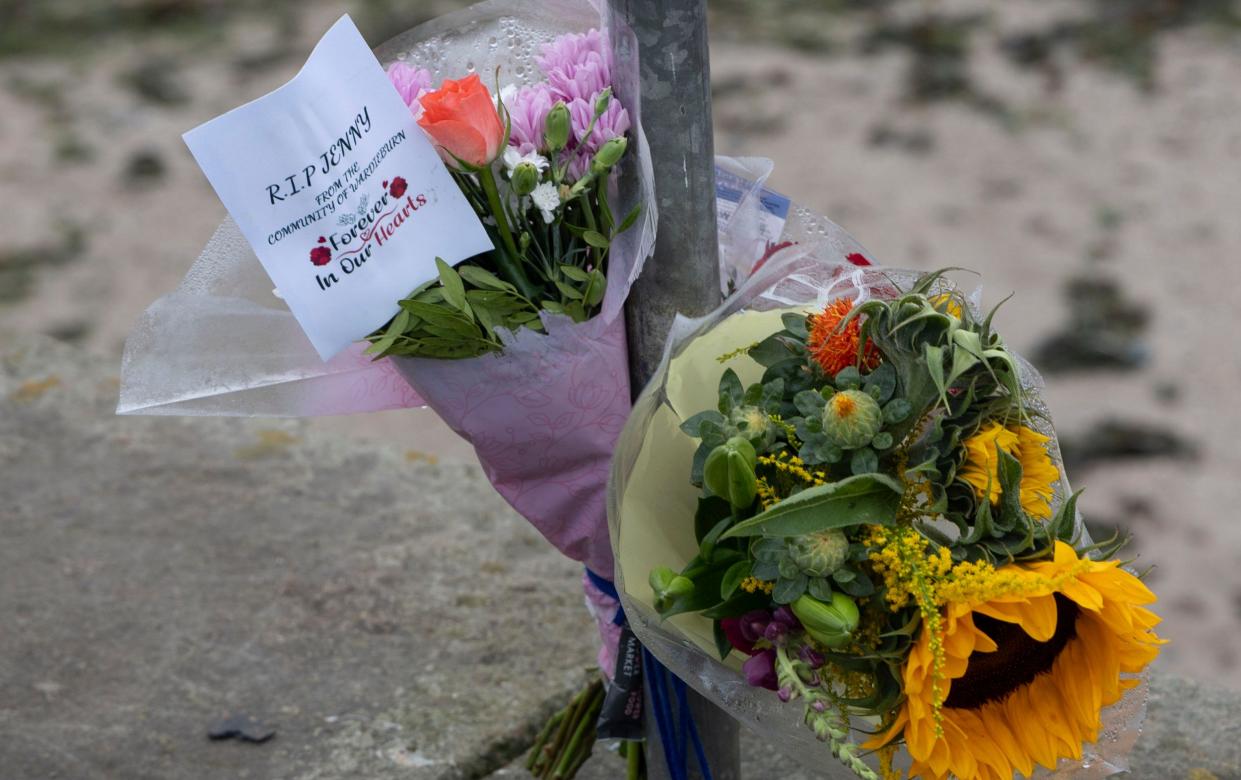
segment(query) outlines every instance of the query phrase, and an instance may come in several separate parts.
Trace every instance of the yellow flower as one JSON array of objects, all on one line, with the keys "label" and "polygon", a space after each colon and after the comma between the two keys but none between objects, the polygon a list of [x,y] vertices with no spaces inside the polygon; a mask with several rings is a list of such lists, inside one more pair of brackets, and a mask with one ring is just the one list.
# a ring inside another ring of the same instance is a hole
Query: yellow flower
[{"label": "yellow flower", "polygon": [[961,305],[955,297],[949,293],[942,293],[929,297],[929,302],[936,310],[947,314],[959,320],[963,318],[963,310]]},{"label": "yellow flower", "polygon": [[1013,430],[993,421],[987,424],[973,436],[965,440],[966,462],[957,475],[973,486],[978,497],[996,503],[1001,495],[996,448],[1016,458],[1022,466],[1022,476],[1020,488],[1020,504],[1031,517],[1047,520],[1052,518],[1051,499],[1054,492],[1052,486],[1060,476],[1047,451],[1046,444],[1051,438],[1023,425]]},{"label": "yellow flower", "polygon": [[967,599],[948,601],[942,612],[940,632],[944,667],[936,679],[931,632],[922,629],[902,671],[906,701],[889,728],[864,746],[878,749],[902,735],[912,760],[911,776],[940,780],[951,775],[962,780],[1009,780],[1015,771],[1028,776],[1037,763],[1052,770],[1060,758],[1081,759],[1083,744],[1095,741],[1101,729],[1101,710],[1117,702],[1138,680],[1133,677],[1154,659],[1162,642],[1153,631],[1160,618],[1140,605],[1154,603],[1155,597],[1137,578],[1120,568],[1117,561],[1097,562],[1080,558],[1070,545],[1057,542],[1053,561],[979,568],[979,582],[962,582],[955,594]]}]

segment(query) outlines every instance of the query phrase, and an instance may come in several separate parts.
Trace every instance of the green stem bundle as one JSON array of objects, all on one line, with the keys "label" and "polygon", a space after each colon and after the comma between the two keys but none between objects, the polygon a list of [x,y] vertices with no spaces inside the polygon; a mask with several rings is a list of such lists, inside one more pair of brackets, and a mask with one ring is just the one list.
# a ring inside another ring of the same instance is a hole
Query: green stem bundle
[{"label": "green stem bundle", "polygon": [[568,705],[552,717],[540,732],[527,757],[526,767],[534,777],[543,780],[569,780],[574,777],[591,754],[596,738],[596,725],[604,702],[605,690],[601,680],[594,680],[584,689],[575,695]]}]

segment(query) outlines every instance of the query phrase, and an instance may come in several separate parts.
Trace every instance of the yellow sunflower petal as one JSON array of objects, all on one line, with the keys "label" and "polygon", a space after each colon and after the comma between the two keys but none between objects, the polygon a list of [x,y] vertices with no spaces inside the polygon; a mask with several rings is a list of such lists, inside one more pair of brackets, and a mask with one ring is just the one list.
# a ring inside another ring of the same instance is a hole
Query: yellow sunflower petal
[{"label": "yellow sunflower petal", "polygon": [[[1014,676],[1013,687],[995,697],[993,672],[981,703],[939,709],[943,733],[937,732],[933,680],[937,669],[927,634],[917,637],[903,672],[906,700],[895,724],[866,745],[875,748],[903,734],[915,776],[940,780],[950,775],[965,780],[1008,779],[1014,770],[1028,776],[1036,764],[1053,769],[1061,758],[1080,758],[1083,744],[1098,738],[1102,709],[1115,703],[1138,679],[1131,676],[1151,663],[1163,641],[1152,631],[1160,618],[1142,606],[1155,600],[1147,587],[1115,563],[1081,560],[1069,544],[1058,543],[1052,561],[1004,566],[1003,586],[989,599],[984,588],[962,588],[963,599],[946,604],[940,624],[944,694],[970,684],[970,659],[981,653],[1005,652],[1004,640],[998,643],[975,625],[974,615],[979,614],[1020,626],[1031,641],[1048,641],[1054,637],[1059,619],[1074,619],[1074,630],[1055,659],[1032,680],[1027,673]],[[955,700],[961,705],[972,698],[958,690]],[[1054,593],[1065,596],[1058,606]]]}]

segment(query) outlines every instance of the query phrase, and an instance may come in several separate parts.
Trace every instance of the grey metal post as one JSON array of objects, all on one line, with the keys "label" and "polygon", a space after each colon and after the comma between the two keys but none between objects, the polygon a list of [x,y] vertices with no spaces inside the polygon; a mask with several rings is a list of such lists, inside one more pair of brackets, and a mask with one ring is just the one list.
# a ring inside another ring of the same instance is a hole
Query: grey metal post
[{"label": "grey metal post", "polygon": [[[677,312],[698,317],[720,304],[713,144],[706,0],[610,0],[610,14],[632,28],[638,41],[642,122],[651,147],[659,223],[654,256],[634,286],[626,309],[632,389],[635,397],[656,369],[672,319]],[[690,700],[714,780],[740,780],[739,726],[735,720],[691,689]],[[649,765],[651,778],[667,777],[656,732],[648,727]],[[619,47],[616,53],[620,62],[633,53]],[[691,778],[703,777],[691,759]],[[633,96],[618,94],[622,102]]]}]

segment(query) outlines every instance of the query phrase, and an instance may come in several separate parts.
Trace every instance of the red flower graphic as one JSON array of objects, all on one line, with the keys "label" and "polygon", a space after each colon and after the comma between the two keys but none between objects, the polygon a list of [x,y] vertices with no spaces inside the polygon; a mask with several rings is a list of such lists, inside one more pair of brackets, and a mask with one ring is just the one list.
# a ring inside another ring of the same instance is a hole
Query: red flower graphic
[{"label": "red flower graphic", "polygon": [[392,181],[389,190],[390,195],[394,198],[399,198],[403,196],[407,190],[407,183],[405,179],[397,175]]},{"label": "red flower graphic", "polygon": [[316,246],[310,250],[310,261],[316,266],[322,266],[328,264],[331,260],[331,248],[324,246]]}]

